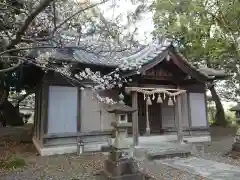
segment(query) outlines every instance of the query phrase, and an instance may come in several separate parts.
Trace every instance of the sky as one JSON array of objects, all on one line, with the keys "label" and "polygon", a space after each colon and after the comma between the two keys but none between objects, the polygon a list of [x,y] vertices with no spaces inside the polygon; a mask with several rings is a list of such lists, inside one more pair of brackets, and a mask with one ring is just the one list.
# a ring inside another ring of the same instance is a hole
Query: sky
[{"label": "sky", "polygon": [[[103,14],[106,19],[114,21],[114,19],[121,14],[122,16],[121,21],[122,25],[126,24],[127,22],[127,14],[131,13],[129,12],[134,12],[140,3],[131,3],[131,0],[110,0],[110,1],[106,3],[103,5],[98,6],[98,7]],[[141,42],[145,44],[151,42],[152,38],[151,33],[153,29],[152,12],[145,12],[141,17],[140,15],[140,20],[136,21],[138,22],[129,28],[132,28],[136,26],[138,27],[138,29],[136,33],[136,38]],[[110,8],[111,4],[115,4],[114,8]],[[150,4],[152,1],[153,0],[148,0],[148,4]],[[138,1],[136,0],[135,0],[136,2]]]}]

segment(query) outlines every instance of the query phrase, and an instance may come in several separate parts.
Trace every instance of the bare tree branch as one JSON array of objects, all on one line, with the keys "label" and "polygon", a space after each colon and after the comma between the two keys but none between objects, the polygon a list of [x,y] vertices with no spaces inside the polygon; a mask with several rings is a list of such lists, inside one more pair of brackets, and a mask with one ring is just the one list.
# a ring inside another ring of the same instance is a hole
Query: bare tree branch
[{"label": "bare tree branch", "polygon": [[68,21],[80,13],[84,11],[95,7],[102,4],[106,3],[106,2],[110,0],[104,0],[104,1],[91,5],[82,9],[81,9],[75,13],[64,20],[58,25],[55,27],[52,33],[53,35],[56,31],[56,30],[66,23]]},{"label": "bare tree branch", "polygon": [[[1,68],[0,73],[5,73],[13,70],[17,68],[21,65],[21,61],[19,58],[18,61],[16,65],[15,66],[4,69],[2,69]],[[9,59],[11,56],[8,56]]]}]

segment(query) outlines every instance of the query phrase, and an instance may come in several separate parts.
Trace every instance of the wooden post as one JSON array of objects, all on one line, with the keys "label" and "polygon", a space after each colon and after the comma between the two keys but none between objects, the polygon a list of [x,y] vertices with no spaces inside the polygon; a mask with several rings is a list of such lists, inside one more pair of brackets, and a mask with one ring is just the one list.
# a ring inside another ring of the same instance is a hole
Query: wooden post
[{"label": "wooden post", "polygon": [[149,108],[148,110],[149,107],[146,101],[146,135],[149,136],[150,134],[150,130],[149,117]]},{"label": "wooden post", "polygon": [[181,95],[179,95],[177,99],[177,109],[178,115],[177,130],[178,140],[181,144],[183,141],[183,132],[182,121],[183,123],[182,119],[182,115],[181,100]]},{"label": "wooden post", "polygon": [[[132,113],[132,124],[133,140],[133,145],[136,146],[138,145],[139,141],[139,134],[138,130],[139,132],[138,125],[138,110]],[[137,92],[132,92],[132,106],[134,109],[138,109],[138,96]]]},{"label": "wooden post", "polygon": [[78,96],[77,99],[78,97],[77,104],[77,119],[76,120],[77,132],[81,132],[81,117],[82,115],[80,110],[81,108],[81,97],[82,93],[81,89],[78,89],[77,96]]}]

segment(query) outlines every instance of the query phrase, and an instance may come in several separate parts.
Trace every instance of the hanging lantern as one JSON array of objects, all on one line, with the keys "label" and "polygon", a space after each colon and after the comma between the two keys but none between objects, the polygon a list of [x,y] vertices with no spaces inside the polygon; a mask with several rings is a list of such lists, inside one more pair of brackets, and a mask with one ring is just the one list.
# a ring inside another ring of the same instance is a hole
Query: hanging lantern
[{"label": "hanging lantern", "polygon": [[160,94],[159,94],[157,99],[157,103],[163,103],[163,101]]},{"label": "hanging lantern", "polygon": [[155,98],[155,95],[153,93],[152,100],[156,99]]},{"label": "hanging lantern", "polygon": [[164,95],[163,100],[167,99],[166,98],[165,92]]},{"label": "hanging lantern", "polygon": [[173,97],[173,101],[175,104],[176,100],[176,97],[174,95]]},{"label": "hanging lantern", "polygon": [[148,95],[147,99],[147,103],[146,101],[147,105],[152,105],[152,103],[150,97]]},{"label": "hanging lantern", "polygon": [[170,56],[169,53],[166,57],[166,60],[169,61],[170,60]]},{"label": "hanging lantern", "polygon": [[171,97],[170,96],[168,100],[168,105],[171,106],[175,105],[173,103],[173,101]]}]

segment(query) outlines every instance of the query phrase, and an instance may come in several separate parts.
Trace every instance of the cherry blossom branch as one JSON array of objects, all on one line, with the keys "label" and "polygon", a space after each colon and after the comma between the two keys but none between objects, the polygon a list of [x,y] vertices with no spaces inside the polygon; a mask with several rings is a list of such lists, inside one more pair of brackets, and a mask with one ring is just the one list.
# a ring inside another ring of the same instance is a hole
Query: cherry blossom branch
[{"label": "cherry blossom branch", "polygon": [[16,45],[21,41],[21,36],[24,35],[25,31],[27,30],[29,26],[39,13],[41,13],[44,9],[50,5],[53,0],[43,0],[43,2],[29,15],[25,21],[22,26],[16,34],[16,38],[13,40],[11,42],[7,47],[6,49],[10,49],[14,47]]}]

